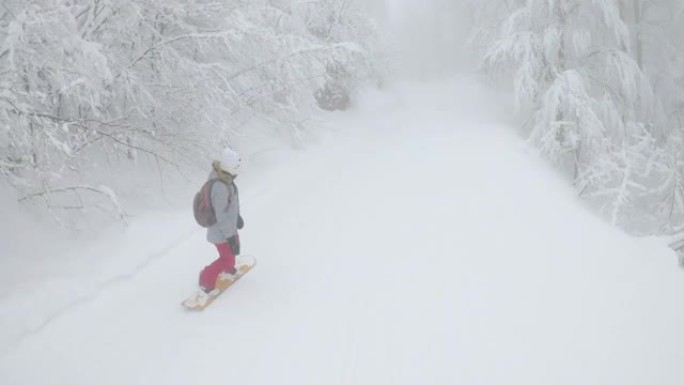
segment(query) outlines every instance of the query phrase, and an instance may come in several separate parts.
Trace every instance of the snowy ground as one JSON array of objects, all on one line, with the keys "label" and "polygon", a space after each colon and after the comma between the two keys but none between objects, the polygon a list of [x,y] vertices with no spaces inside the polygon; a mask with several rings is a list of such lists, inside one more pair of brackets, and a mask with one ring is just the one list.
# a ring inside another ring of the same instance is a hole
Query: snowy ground
[{"label": "snowy ground", "polygon": [[240,179],[243,210],[247,224],[243,234],[244,250],[260,260],[256,268],[203,313],[187,313],[178,303],[193,291],[199,269],[214,258],[214,251],[194,225],[189,211],[153,213],[135,220],[123,234],[114,233],[77,250],[61,250],[63,263],[36,274],[42,281],[0,297],[0,384],[8,384],[262,384],[522,384],[680,385],[684,383],[684,277],[672,252],[657,240],[635,240],[610,227],[581,206],[570,187],[533,155],[522,141],[487,112],[492,101],[470,82],[461,80],[429,86],[406,86],[388,95],[369,97],[367,105],[350,114],[333,116],[336,129],[312,148],[274,158],[269,167],[250,167]]}]

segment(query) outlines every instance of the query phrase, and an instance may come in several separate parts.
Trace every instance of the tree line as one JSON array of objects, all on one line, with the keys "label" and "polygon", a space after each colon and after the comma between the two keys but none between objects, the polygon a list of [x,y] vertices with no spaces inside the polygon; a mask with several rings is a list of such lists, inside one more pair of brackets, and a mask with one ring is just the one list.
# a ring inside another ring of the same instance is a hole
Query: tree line
[{"label": "tree line", "polygon": [[47,208],[58,221],[72,213],[98,206],[119,217],[124,214],[116,196],[117,178],[102,178],[103,168],[113,164],[134,168],[144,159],[161,167],[179,169],[185,164],[209,157],[214,150],[234,143],[258,122],[273,126],[278,135],[294,137],[305,128],[311,108],[345,109],[358,85],[378,79],[376,27],[353,0],[321,0],[313,2],[286,2],[275,0],[5,0],[0,7],[0,178],[15,189],[23,202],[35,202]]}]

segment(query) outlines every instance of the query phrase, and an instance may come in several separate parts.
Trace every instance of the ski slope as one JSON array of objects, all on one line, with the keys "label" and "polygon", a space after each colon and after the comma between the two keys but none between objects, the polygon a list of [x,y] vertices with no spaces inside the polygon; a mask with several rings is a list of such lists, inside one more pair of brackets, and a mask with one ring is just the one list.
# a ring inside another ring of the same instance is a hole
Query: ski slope
[{"label": "ski slope", "polygon": [[[244,252],[257,256],[258,266],[203,313],[184,312],[179,302],[194,290],[199,270],[213,259],[215,252],[192,222],[190,211],[157,213],[135,220],[124,234],[111,234],[86,250],[71,250],[72,267],[46,279],[42,284],[1,298],[0,384],[110,385],[157,384],[359,384],[684,385],[684,277],[672,253],[657,239],[633,239],[604,223],[581,205],[569,185],[538,159],[512,129],[498,123],[491,107],[492,99],[471,81],[457,80],[431,85],[406,85],[383,95],[366,96],[365,103],[350,114],[329,114],[331,130],[306,150],[253,159],[239,180],[246,226],[242,234]],[[78,255],[98,258],[83,268]]]}]

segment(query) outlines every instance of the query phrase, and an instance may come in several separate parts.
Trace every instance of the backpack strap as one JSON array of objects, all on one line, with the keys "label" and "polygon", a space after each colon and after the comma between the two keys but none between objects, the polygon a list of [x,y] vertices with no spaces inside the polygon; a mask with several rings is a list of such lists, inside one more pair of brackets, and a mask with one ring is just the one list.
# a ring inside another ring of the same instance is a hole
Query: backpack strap
[{"label": "backpack strap", "polygon": [[[219,178],[213,178],[215,179],[210,179],[207,183],[211,182],[211,186],[209,188],[209,193],[211,193],[211,189],[213,188],[214,183],[218,181],[222,183],[227,186],[226,187],[230,188],[232,185],[233,189],[234,187],[235,195],[239,195],[238,189],[236,184],[233,182],[230,183],[230,185],[224,181]],[[229,195],[229,201],[230,199],[230,193]],[[238,210],[238,215],[240,214]]]},{"label": "backpack strap", "polygon": [[[235,190],[235,195],[238,196],[238,200],[239,198],[239,193],[237,185],[236,185],[233,180],[232,185]],[[238,222],[239,222],[241,217],[240,212],[240,207],[238,204]]]}]

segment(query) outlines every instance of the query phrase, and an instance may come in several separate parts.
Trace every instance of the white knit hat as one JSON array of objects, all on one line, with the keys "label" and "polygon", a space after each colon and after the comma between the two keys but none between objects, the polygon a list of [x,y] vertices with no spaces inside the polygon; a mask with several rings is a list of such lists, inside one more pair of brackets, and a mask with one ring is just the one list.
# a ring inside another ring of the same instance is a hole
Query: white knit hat
[{"label": "white knit hat", "polygon": [[226,148],[221,154],[220,163],[220,168],[224,171],[236,177],[240,168],[241,163],[241,159],[239,155],[235,151],[230,148]]}]

